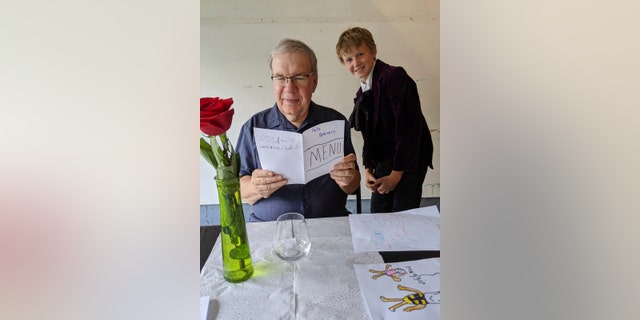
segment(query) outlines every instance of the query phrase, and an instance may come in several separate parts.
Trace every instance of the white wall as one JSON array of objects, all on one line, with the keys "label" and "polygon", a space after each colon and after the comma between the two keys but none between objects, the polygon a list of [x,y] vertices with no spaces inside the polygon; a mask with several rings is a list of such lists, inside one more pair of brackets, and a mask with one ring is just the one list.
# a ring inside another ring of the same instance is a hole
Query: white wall
[{"label": "white wall", "polygon": [[[270,51],[281,38],[291,38],[303,41],[315,51],[318,59],[319,84],[312,98],[316,103],[334,108],[348,117],[353,106],[353,98],[358,87],[358,81],[346,71],[335,55],[335,45],[340,34],[350,26],[363,26],[372,32],[378,48],[378,58],[392,65],[403,66],[417,83],[423,110],[432,133],[435,147],[434,156],[434,170],[429,171],[422,190],[425,197],[440,196],[440,134],[440,95],[439,0],[386,1],[340,0],[311,1],[215,0],[201,0],[201,75],[200,92],[202,97],[207,96],[233,97],[235,113],[232,125],[228,133],[235,146],[241,125],[253,114],[273,105],[274,101],[269,67],[267,61]],[[217,203],[217,195],[213,178],[214,172],[210,165],[200,158],[200,204]],[[362,139],[359,132],[352,131],[352,137],[361,167]],[[363,187],[363,198],[371,198],[368,190]]]}]

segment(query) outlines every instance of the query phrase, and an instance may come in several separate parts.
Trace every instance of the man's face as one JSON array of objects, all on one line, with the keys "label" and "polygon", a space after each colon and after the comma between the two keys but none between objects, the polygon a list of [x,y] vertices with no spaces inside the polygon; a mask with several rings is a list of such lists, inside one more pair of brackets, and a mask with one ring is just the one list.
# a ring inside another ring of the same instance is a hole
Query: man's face
[{"label": "man's face", "polygon": [[[274,95],[279,111],[293,124],[298,128],[307,117],[312,96],[317,84],[317,74],[312,74],[308,79],[300,80],[287,79],[283,85],[278,85],[275,80],[273,84]],[[299,52],[289,52],[275,55],[272,60],[272,76],[278,76],[291,77],[310,74],[312,70],[311,62],[308,56]]]},{"label": "man's face", "polygon": [[349,48],[346,52],[342,54],[342,59],[345,66],[348,72],[358,78],[361,82],[365,82],[373,68],[374,63],[376,59],[376,51],[373,52],[364,44],[357,47],[353,47]]}]

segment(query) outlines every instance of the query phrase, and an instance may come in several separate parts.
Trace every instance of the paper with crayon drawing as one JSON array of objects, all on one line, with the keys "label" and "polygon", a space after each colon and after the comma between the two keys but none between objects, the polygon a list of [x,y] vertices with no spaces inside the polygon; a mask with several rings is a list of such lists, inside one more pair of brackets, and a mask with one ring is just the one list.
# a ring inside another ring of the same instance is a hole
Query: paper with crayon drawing
[{"label": "paper with crayon drawing", "polygon": [[440,251],[440,215],[436,206],[413,209],[394,213],[360,214],[349,215],[350,226],[352,234],[353,244],[355,252],[376,251],[414,251],[418,250],[431,251]]},{"label": "paper with crayon drawing", "polygon": [[440,318],[440,258],[432,258],[412,261],[374,264],[355,264],[354,266],[361,292],[365,300],[366,308],[369,312],[370,318],[374,320],[387,319],[404,319],[435,320]]}]

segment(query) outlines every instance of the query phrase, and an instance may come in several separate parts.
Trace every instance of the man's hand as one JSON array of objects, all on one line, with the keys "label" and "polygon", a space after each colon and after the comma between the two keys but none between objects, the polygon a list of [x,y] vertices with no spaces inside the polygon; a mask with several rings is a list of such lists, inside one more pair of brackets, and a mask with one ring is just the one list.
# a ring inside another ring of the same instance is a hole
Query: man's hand
[{"label": "man's hand", "polygon": [[240,178],[242,199],[246,202],[252,205],[261,199],[270,197],[273,193],[282,187],[287,184],[288,180],[283,175],[274,173],[273,171],[267,170],[257,169],[253,171],[251,176],[244,176]]},{"label": "man's hand", "polygon": [[335,164],[330,172],[330,176],[338,185],[345,193],[350,194],[358,188],[360,181],[360,174],[356,167],[356,156],[353,152],[343,158],[341,162]]},{"label": "man's hand", "polygon": [[268,170],[257,169],[252,172],[251,179],[251,183],[255,191],[263,198],[268,198],[274,192],[279,189],[283,186],[287,184],[287,178],[286,180],[282,174],[276,174],[272,171]]}]

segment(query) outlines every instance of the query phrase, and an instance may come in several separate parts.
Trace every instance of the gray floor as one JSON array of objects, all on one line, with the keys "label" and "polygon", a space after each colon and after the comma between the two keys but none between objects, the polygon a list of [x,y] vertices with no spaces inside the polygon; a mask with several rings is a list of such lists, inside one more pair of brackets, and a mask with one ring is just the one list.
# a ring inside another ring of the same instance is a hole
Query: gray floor
[{"label": "gray floor", "polygon": [[[219,205],[215,204],[216,205],[200,205],[200,225],[203,226],[215,225],[219,225]],[[435,198],[423,198],[421,203],[421,207],[431,206],[436,205],[440,211],[440,197]],[[356,212],[356,199],[347,199],[347,209],[352,212]],[[362,199],[362,213],[369,213],[370,204],[370,200],[366,199]],[[251,211],[251,206],[247,204],[243,204],[243,208],[246,220],[248,221],[248,218]]]}]

